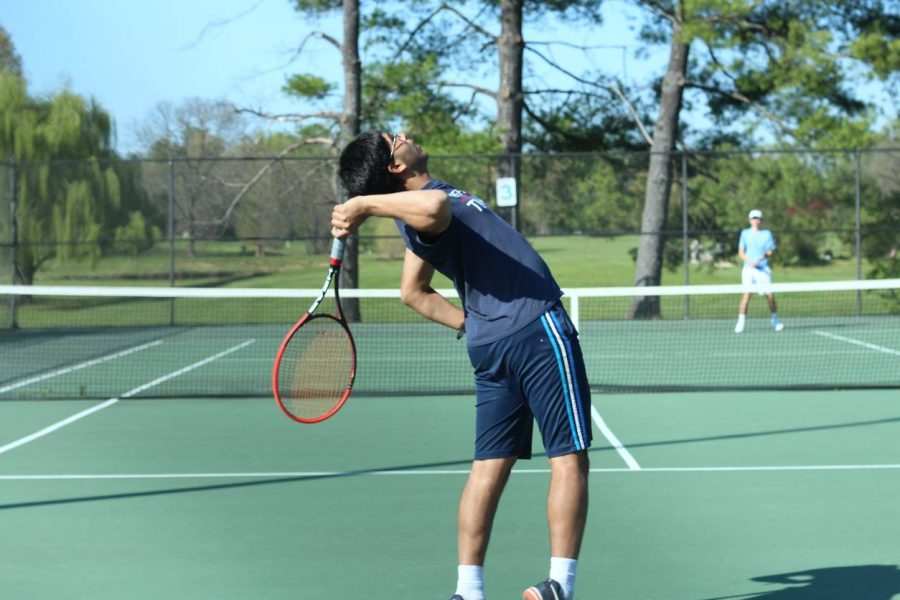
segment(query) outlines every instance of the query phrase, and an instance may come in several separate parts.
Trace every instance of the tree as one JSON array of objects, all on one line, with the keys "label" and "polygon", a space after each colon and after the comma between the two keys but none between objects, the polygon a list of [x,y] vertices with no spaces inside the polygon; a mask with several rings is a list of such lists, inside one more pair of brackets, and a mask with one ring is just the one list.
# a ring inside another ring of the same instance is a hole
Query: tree
[{"label": "tree", "polygon": [[247,158],[258,157],[255,161],[241,161],[233,166],[242,170],[233,177],[238,191],[232,197],[230,207],[233,211],[234,232],[240,239],[256,239],[256,252],[259,257],[264,253],[268,240],[305,239],[309,254],[326,252],[330,247],[330,219],[334,186],[331,177],[333,173],[333,161],[326,150],[319,148],[316,159],[305,153],[301,160],[297,155],[297,135],[280,133],[246,140],[233,150],[236,155]]},{"label": "tree", "polygon": [[[361,121],[370,126],[412,127],[418,135],[426,135],[432,153],[463,147],[470,153],[475,146],[489,152],[501,151],[510,158],[497,164],[499,175],[519,177],[521,166],[519,158],[523,148],[523,109],[525,105],[523,83],[525,43],[522,29],[526,6],[531,10],[528,17],[536,19],[548,12],[584,16],[598,21],[597,0],[580,0],[576,2],[508,0],[496,1],[487,0],[471,3],[482,6],[482,13],[497,14],[500,33],[496,35],[484,26],[481,16],[469,17],[461,9],[443,2],[411,7],[423,16],[410,27],[404,20],[376,8],[367,15],[366,21],[373,58],[369,60],[362,78]],[[500,79],[495,91],[469,83],[454,82],[448,73],[451,69],[483,68],[485,51],[494,53]],[[336,89],[334,84],[309,74],[290,78],[289,91],[312,102],[324,102]],[[475,95],[486,95],[493,99],[497,108],[493,123],[493,144],[488,136],[466,131],[466,125],[479,122],[481,118],[474,106]],[[319,13],[336,10],[336,1],[296,0],[298,10]],[[449,92],[455,89],[470,89],[473,98],[467,103],[453,99]],[[322,111],[290,116],[300,119],[337,117],[333,112]],[[304,40],[303,44],[314,37],[323,39],[336,47],[346,49],[346,33],[343,47],[323,33],[317,32]],[[472,40],[472,33],[485,43],[471,53],[465,52]],[[354,64],[345,57],[345,78],[354,72],[346,66]],[[344,89],[354,89],[349,82]],[[378,48],[388,49],[379,55]]]},{"label": "tree", "polygon": [[[682,30],[683,10],[679,10],[672,22],[670,51],[666,72],[660,89],[659,114],[653,131],[643,211],[641,222],[641,234],[636,262],[635,286],[659,285],[660,280],[664,241],[661,233],[665,228],[672,178],[672,152],[675,146],[683,95],[683,86],[688,63],[689,45],[684,39]],[[660,309],[658,297],[643,297],[634,299],[631,310],[632,317],[658,316]]]},{"label": "tree", "polygon": [[[418,47],[418,55],[440,56],[459,71],[482,69],[485,64],[496,65],[499,78],[498,87],[494,90],[468,82],[450,81],[444,76],[438,84],[450,88],[468,89],[472,91],[472,106],[476,95],[487,96],[495,101],[496,111],[493,123],[493,133],[499,142],[500,151],[507,156],[498,163],[498,176],[512,177],[519,181],[521,177],[521,156],[523,149],[523,114],[526,109],[525,66],[525,52],[528,46],[523,33],[524,18],[537,20],[551,11],[564,16],[573,15],[599,22],[599,0],[581,0],[564,2],[555,0],[481,0],[473,4],[483,6],[477,17],[470,17],[459,8],[442,1],[414,27],[403,49]],[[456,39],[448,44],[446,33],[424,35],[422,41],[414,44],[412,38],[421,34],[427,24],[441,33],[446,29],[445,21],[437,18],[445,12],[463,25],[462,30],[454,34]],[[454,46],[464,47],[472,32],[481,42],[469,56],[463,56]],[[495,34],[484,23],[483,12],[498,15],[500,34]],[[518,227],[518,206],[512,212],[513,223]],[[496,52],[496,59],[484,61],[486,52]],[[443,72],[450,65],[446,64],[438,72]]]},{"label": "tree", "polygon": [[[862,224],[865,229],[862,252],[872,266],[867,276],[873,278],[900,278],[900,154],[896,150],[896,138],[885,132],[877,143],[874,152],[863,155],[861,162],[862,203],[863,209]],[[893,294],[895,303],[900,307],[900,299],[895,290]],[[893,151],[882,151],[892,147]]]},{"label": "tree", "polygon": [[[900,29],[900,19],[888,13],[883,3],[875,0],[827,1],[725,0],[634,0],[650,14],[642,36],[647,42],[667,42],[670,50],[667,69],[658,92],[659,110],[654,130],[635,276],[635,286],[659,285],[664,237],[672,179],[672,168],[685,92],[691,90],[707,103],[709,115],[721,126],[743,120],[751,130],[761,122],[767,123],[779,139],[808,143],[828,138],[829,134],[857,115],[864,119],[867,105],[848,84],[847,72],[861,66],[882,79],[889,76],[889,66],[898,63],[896,35]],[[633,317],[657,317],[661,314],[658,296],[636,297],[630,310]]]},{"label": "tree", "polygon": [[[512,158],[512,165],[503,160],[499,167],[499,176],[514,178],[518,183],[521,179],[521,163],[518,157],[522,151],[522,124],[524,100],[523,85],[524,51],[525,43],[522,30],[524,0],[500,0],[500,16],[501,32],[497,42],[499,73],[499,88],[496,95],[497,105],[497,114],[495,126],[504,152]],[[518,205],[513,211],[513,224],[518,228]]]},{"label": "tree", "polygon": [[22,66],[21,59],[16,50],[11,38],[5,29],[0,25],[0,72],[8,73],[22,78]]},{"label": "tree", "polygon": [[[344,89],[338,141],[338,148],[342,149],[360,133],[361,89],[361,61],[359,53],[360,8],[358,0],[343,0],[343,42],[341,50],[344,84]],[[358,236],[354,236],[346,241],[345,257],[341,273],[347,288],[359,288]],[[361,317],[359,301],[347,303],[345,316],[350,320],[359,321]],[[336,201],[340,202],[342,198],[336,196]]]},{"label": "tree", "polygon": [[[176,106],[167,102],[159,103],[138,129],[138,138],[144,146],[148,157],[156,159],[178,159],[170,166],[174,171],[175,226],[188,240],[188,256],[195,256],[197,239],[208,236],[217,237],[234,225],[229,208],[234,194],[233,183],[237,178],[235,165],[224,161],[213,161],[208,159],[228,157],[233,149],[247,134],[247,126],[244,118],[235,112],[230,104],[224,101],[191,98]],[[160,172],[151,186],[155,189],[154,197],[160,212],[167,213],[169,179]]]},{"label": "tree", "polygon": [[[361,61],[359,52],[360,9],[359,0],[293,0],[294,7],[299,12],[309,15],[323,14],[342,9],[343,39],[339,41],[321,31],[316,31],[305,38],[300,44],[296,56],[300,55],[309,40],[316,38],[326,41],[341,53],[343,75],[342,108],[340,112],[328,110],[304,114],[280,115],[280,119],[301,122],[312,119],[329,122],[337,126],[337,131],[331,131],[332,138],[320,138],[317,142],[329,144],[339,150],[359,133],[361,93]],[[305,74],[299,74],[290,78],[285,88],[285,92],[305,100],[324,100],[335,90],[334,84],[316,76]],[[358,261],[358,238],[352,237],[347,240],[341,274],[343,287],[356,288],[359,282]],[[345,303],[345,314],[349,320],[359,320],[359,302],[349,301]],[[335,203],[342,201],[336,171],[332,176]]]},{"label": "tree", "polygon": [[64,260],[85,257],[96,258],[117,239],[124,239],[127,232],[135,232],[142,228],[150,235],[153,229],[143,218],[144,207],[141,196],[124,196],[122,190],[132,188],[131,173],[127,167],[112,165],[112,118],[98,103],[64,90],[48,98],[33,98],[28,95],[24,80],[10,73],[0,74],[0,153],[12,158],[15,182],[17,235],[15,260],[18,282],[32,285],[36,272],[50,259]]}]

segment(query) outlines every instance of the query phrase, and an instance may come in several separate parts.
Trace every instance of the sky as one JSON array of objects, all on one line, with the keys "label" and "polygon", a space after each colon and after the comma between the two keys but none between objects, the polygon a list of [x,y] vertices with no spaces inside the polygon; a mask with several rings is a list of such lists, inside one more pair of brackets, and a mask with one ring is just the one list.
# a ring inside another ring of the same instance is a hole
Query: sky
[{"label": "sky", "polygon": [[[51,94],[65,88],[95,99],[114,117],[117,129],[117,149],[123,153],[139,150],[136,128],[161,101],[176,104],[190,97],[228,100],[238,106],[254,108],[270,113],[302,112],[303,107],[280,91],[289,75],[309,71],[339,82],[340,58],[335,48],[323,42],[307,44],[300,59],[296,59],[295,50],[310,31],[323,30],[341,38],[340,15],[313,21],[293,10],[290,0],[17,0],[0,0],[0,24],[9,32],[21,59],[31,95]],[[634,77],[647,70],[664,68],[664,55],[635,61],[631,47],[625,56],[621,47],[595,49],[589,53],[557,47],[550,51],[576,73],[592,65],[604,64],[612,75]],[[598,44],[566,25],[540,21],[526,39],[550,39],[551,34],[575,44]],[[612,2],[603,43],[611,46],[633,44],[622,9]]]},{"label": "sky", "polygon": [[[284,0],[155,0],[151,2],[135,0],[1,0],[0,22],[9,32],[21,58],[30,94],[49,94],[67,87],[82,95],[95,97],[113,116],[117,124],[119,150],[131,150],[137,142],[133,130],[160,101],[176,103],[188,98],[227,99],[237,104],[277,112],[296,110],[281,91],[286,75],[302,69],[303,63],[290,64],[292,50],[312,27]],[[313,67],[328,63],[327,48],[320,46],[304,54]]]},{"label": "sky", "polygon": [[[0,24],[8,31],[21,59],[31,95],[49,95],[66,88],[96,100],[115,118],[118,150],[123,154],[140,150],[136,130],[161,101],[177,105],[189,98],[228,101],[237,106],[256,109],[271,114],[309,111],[281,91],[288,76],[301,72],[314,73],[340,84],[340,56],[335,48],[324,42],[308,43],[299,59],[295,50],[309,33],[320,29],[341,38],[340,14],[314,21],[295,11],[290,0],[0,0]],[[598,33],[547,18],[525,24],[527,41],[562,40],[578,46],[610,46],[586,51],[558,46],[538,46],[575,73],[597,68],[630,84],[645,84],[664,73],[668,50],[662,46],[636,57],[636,9],[622,1],[610,0],[604,3],[604,24]],[[543,67],[546,87],[572,87],[571,82]],[[686,116],[692,124],[709,125],[695,113]],[[258,119],[253,124],[261,128],[274,126]],[[896,103],[881,101],[896,113]],[[529,63],[542,69],[538,60]]]}]

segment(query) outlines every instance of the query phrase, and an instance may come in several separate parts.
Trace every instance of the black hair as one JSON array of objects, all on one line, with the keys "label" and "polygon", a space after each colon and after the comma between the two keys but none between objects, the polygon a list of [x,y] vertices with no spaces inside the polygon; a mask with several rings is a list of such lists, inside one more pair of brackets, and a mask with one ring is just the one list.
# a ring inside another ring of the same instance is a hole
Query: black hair
[{"label": "black hair", "polygon": [[370,131],[361,134],[346,146],[340,155],[339,174],[340,178],[349,196],[369,195],[395,192],[403,189],[402,182],[391,174],[388,169],[391,162],[389,146],[379,132]]}]

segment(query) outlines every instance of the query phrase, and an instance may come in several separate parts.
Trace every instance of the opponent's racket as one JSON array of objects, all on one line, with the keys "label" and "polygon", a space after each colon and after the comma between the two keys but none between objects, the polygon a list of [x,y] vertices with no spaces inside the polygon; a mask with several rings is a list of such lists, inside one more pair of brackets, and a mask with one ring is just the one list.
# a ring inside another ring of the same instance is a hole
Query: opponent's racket
[{"label": "opponent's racket", "polygon": [[[318,423],[334,415],[343,405],[350,395],[355,376],[356,364],[355,344],[342,310],[339,293],[339,276],[345,244],[343,240],[335,239],[330,256],[328,273],[320,293],[307,311],[285,336],[277,353],[272,373],[273,393],[280,407],[288,417],[302,423]],[[314,314],[330,288],[333,279],[336,314]]]}]

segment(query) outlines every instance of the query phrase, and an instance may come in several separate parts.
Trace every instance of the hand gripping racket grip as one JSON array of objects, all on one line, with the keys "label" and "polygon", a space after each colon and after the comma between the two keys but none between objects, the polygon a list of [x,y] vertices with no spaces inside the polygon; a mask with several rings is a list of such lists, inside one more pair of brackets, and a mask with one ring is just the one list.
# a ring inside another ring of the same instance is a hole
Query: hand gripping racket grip
[{"label": "hand gripping racket grip", "polygon": [[342,239],[335,239],[331,251],[329,263],[330,267],[340,267],[342,262],[345,246],[345,241]]}]

